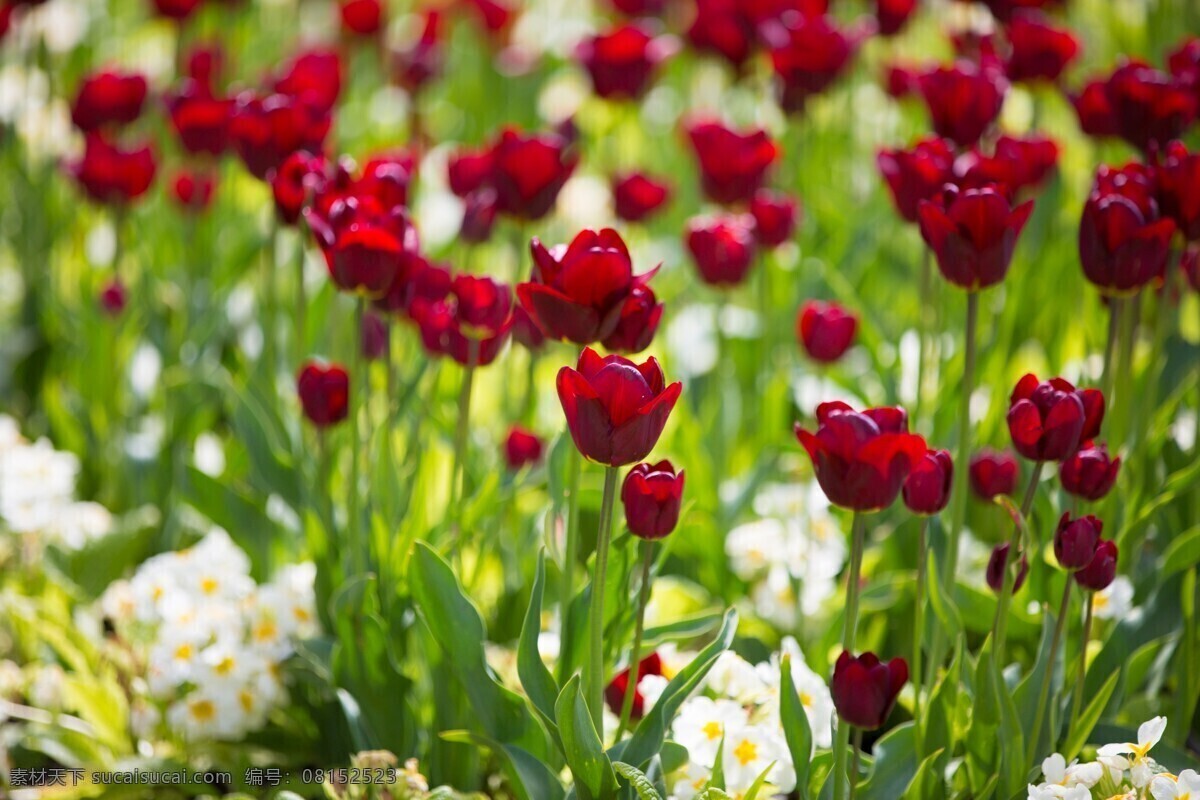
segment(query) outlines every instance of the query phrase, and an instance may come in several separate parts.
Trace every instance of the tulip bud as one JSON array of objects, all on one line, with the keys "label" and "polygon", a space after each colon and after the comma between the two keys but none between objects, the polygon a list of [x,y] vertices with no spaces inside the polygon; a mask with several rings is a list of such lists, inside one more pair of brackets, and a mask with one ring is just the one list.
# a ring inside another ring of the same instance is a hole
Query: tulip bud
[{"label": "tulip bud", "polygon": [[945,450],[928,450],[923,457],[913,468],[905,482],[902,491],[903,500],[907,508],[914,513],[926,515],[937,514],[945,508],[950,496],[953,472],[953,463],[949,452]]},{"label": "tulip bud", "polygon": [[[1003,588],[1005,569],[1012,566],[1008,557],[1010,546],[1007,542],[995,546],[990,556],[986,571],[986,582],[995,593],[1000,593]],[[1017,567],[1017,573],[1012,590],[1014,594],[1020,589],[1025,581],[1029,567],[1026,554],[1022,551]]]},{"label": "tulip bud", "polygon": [[920,202],[935,199],[947,182],[953,179],[954,154],[950,146],[944,139],[934,137],[919,141],[908,150],[880,150],[876,159],[878,168],[886,183],[898,212],[908,222],[917,222]]},{"label": "tulip bud", "polygon": [[684,470],[676,472],[670,461],[664,460],[656,464],[642,463],[635,465],[628,474],[623,484],[621,496],[628,528],[633,535],[646,540],[656,540],[666,537],[675,529],[679,516],[685,477]]},{"label": "tulip bud", "polygon": [[1008,87],[1007,83],[997,70],[960,59],[953,66],[941,67],[923,73],[919,79],[919,88],[928,108],[934,130],[938,135],[952,140],[963,148],[976,143],[999,115]]},{"label": "tulip bud", "polygon": [[1071,571],[1081,569],[1090,563],[1096,552],[1103,526],[1101,521],[1092,515],[1071,519],[1069,513],[1064,513],[1059,522],[1054,537],[1054,550],[1056,558],[1063,568]]},{"label": "tulip bud", "polygon": [[657,299],[650,286],[634,286],[622,307],[617,327],[601,343],[610,351],[627,354],[636,354],[646,349],[651,343],[657,330],[663,311],[663,305]]},{"label": "tulip bud", "polygon": [[543,451],[542,441],[532,432],[518,425],[514,425],[510,430],[505,442],[505,447],[504,451],[506,462],[510,470],[516,471],[528,465],[536,464],[541,458]]},{"label": "tulip bud", "polygon": [[310,361],[302,368],[297,381],[297,390],[303,411],[310,421],[319,428],[328,427],[346,418],[348,411],[349,389],[349,378],[347,373],[341,366],[334,364],[324,365]]},{"label": "tulip bud", "polygon": [[692,218],[687,225],[686,243],[703,281],[713,286],[724,287],[736,286],[744,280],[753,262],[755,247],[753,228],[753,218],[748,215],[722,214],[711,217]]},{"label": "tulip bud", "polygon": [[363,315],[360,333],[361,352],[366,360],[377,360],[387,356],[389,342],[389,331],[387,321],[376,314],[368,312]]},{"label": "tulip bud", "polygon": [[1085,590],[1095,592],[1102,591],[1112,583],[1116,575],[1118,552],[1117,544],[1110,540],[1103,540],[1098,545],[1090,562],[1081,569],[1073,573],[1076,583]]},{"label": "tulip bud", "polygon": [[634,99],[640,97],[648,87],[657,66],[674,52],[673,40],[668,37],[656,37],[645,22],[621,23],[610,30],[585,39],[576,47],[575,57],[590,75],[595,93],[600,97],[610,99]]},{"label": "tulip bud", "polygon": [[1073,385],[1059,377],[1041,382],[1032,374],[1027,374],[1020,379],[1011,396],[1007,420],[1014,446],[1021,455],[1036,461],[1062,461],[1075,453],[1081,441],[1086,441],[1098,433],[1104,413],[1104,397],[1095,389],[1076,390]]},{"label": "tulip bud", "polygon": [[[642,679],[649,675],[661,676],[663,673],[661,660],[657,653],[652,653],[639,662],[633,688],[635,695],[632,703],[631,718],[635,720],[641,719],[645,712],[645,701],[638,689]],[[605,690],[605,701],[609,708],[614,714],[619,715],[622,711],[626,693],[630,688],[630,668],[626,668],[615,676]]]},{"label": "tulip bud", "polygon": [[1086,443],[1083,447],[1061,464],[1059,476],[1064,490],[1073,495],[1092,501],[1096,501],[1104,497],[1114,486],[1120,468],[1120,458],[1111,458],[1104,444],[1096,445]]},{"label": "tulip bud", "polygon": [[983,500],[990,501],[995,497],[1001,495],[1011,496],[1015,490],[1019,466],[1017,460],[1010,453],[984,449],[971,458],[969,469],[970,484],[975,494]]},{"label": "tulip bud", "polygon": [[918,218],[922,237],[934,252],[941,273],[950,283],[970,291],[976,291],[1000,283],[1009,269],[1018,238],[1032,211],[1032,201],[1014,208],[1004,193],[993,187],[947,192],[940,201],[924,200],[918,204]]},{"label": "tulip bud", "polygon": [[383,24],[383,10],[380,0],[341,0],[340,13],[342,28],[345,33],[355,36],[372,36],[378,34]]},{"label": "tulip bud", "polygon": [[120,315],[127,303],[127,293],[123,284],[118,278],[114,278],[103,287],[98,297],[100,305],[104,312],[113,317]]},{"label": "tulip bud", "polygon": [[758,243],[765,247],[776,247],[791,238],[797,223],[799,210],[797,201],[782,193],[763,189],[755,193],[750,202],[749,211],[754,220],[754,234]]},{"label": "tulip bud", "polygon": [[781,91],[780,104],[785,112],[796,113],[803,111],[809,98],[826,90],[847,68],[865,34],[863,30],[840,30],[827,14],[796,14],[780,27],[779,41],[770,50],[772,64]]},{"label": "tulip bud", "polygon": [[89,133],[85,138],[85,148],[82,156],[77,160],[68,164],[66,168],[86,193],[95,201],[111,205],[125,205],[144,195],[152,183],[157,166],[154,154],[149,145],[127,150],[111,143],[98,133]]},{"label": "tulip bud", "polygon": [[665,204],[670,199],[670,190],[667,185],[641,173],[636,172],[617,177],[614,181],[613,188],[614,210],[618,218],[628,222],[639,222],[647,218]]},{"label": "tulip bud", "polygon": [[841,719],[847,723],[864,730],[878,729],[885,723],[894,706],[897,698],[908,678],[908,665],[904,658],[895,658],[884,664],[874,654],[868,651],[857,657],[843,650],[836,663],[830,686],[833,703]]},{"label": "tulip bud", "polygon": [[797,319],[797,333],[801,343],[810,357],[821,363],[831,363],[839,359],[853,343],[857,327],[857,318],[838,304],[814,300],[810,300],[803,305]]},{"label": "tulip bud", "polygon": [[756,129],[742,134],[730,129],[718,122],[705,121],[691,124],[687,132],[699,165],[701,176],[701,185],[705,195],[714,202],[726,205],[747,201],[763,183],[767,172],[779,155],[779,149],[764,130]]}]

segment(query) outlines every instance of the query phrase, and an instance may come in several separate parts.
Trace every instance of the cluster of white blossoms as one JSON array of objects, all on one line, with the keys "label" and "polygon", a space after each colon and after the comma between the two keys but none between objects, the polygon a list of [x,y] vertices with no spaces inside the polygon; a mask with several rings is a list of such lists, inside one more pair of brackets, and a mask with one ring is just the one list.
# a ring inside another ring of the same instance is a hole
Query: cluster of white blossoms
[{"label": "cluster of white blossoms", "polygon": [[7,529],[13,533],[55,543],[67,549],[78,549],[90,540],[107,534],[114,527],[110,512],[98,503],[77,501],[74,496],[80,464],[75,454],[57,450],[44,438],[33,443],[22,437],[14,418],[0,414],[0,529]]},{"label": "cluster of white blossoms", "polygon": [[1193,769],[1182,770],[1178,775],[1168,772],[1151,757],[1150,751],[1160,741],[1167,726],[1167,718],[1160,716],[1140,724],[1137,734],[1137,741],[1107,744],[1098,749],[1096,761],[1081,763],[1074,761],[1068,764],[1063,756],[1057,753],[1051,755],[1042,762],[1043,782],[1037,785],[1028,785],[1028,800],[1171,800],[1200,800],[1200,775]]},{"label": "cluster of white blossoms", "polygon": [[736,527],[727,534],[725,548],[733,570],[738,577],[751,584],[750,596],[756,615],[784,630],[795,630],[799,614],[806,619],[818,615],[826,601],[837,593],[837,578],[848,558],[844,532],[830,511],[829,502],[814,480],[803,484],[769,484],[759,491],[754,500],[754,510],[759,519]]},{"label": "cluster of white blossoms", "polygon": [[[780,715],[781,654],[789,655],[795,687],[812,729],[815,746],[830,747],[832,743],[832,718],[835,713],[830,692],[824,681],[806,665],[798,644],[789,637],[769,661],[755,665],[728,651],[722,654],[708,675],[701,691],[683,703],[672,725],[671,738],[688,749],[689,762],[671,777],[671,800],[690,800],[700,794],[710,781],[719,754],[727,792],[740,797],[764,772],[768,773],[763,797],[795,789],[795,772],[782,727]],[[645,676],[637,686],[648,708],[655,703],[669,680],[665,676]],[[659,651],[666,673],[674,675],[693,655],[664,648]]]},{"label": "cluster of white blossoms", "polygon": [[118,635],[132,648],[144,670],[136,682],[132,720],[135,736],[146,739],[173,734],[188,740],[235,740],[263,726],[270,711],[287,701],[286,690],[280,676],[280,663],[292,653],[296,641],[317,634],[314,591],[315,567],[310,563],[282,567],[271,582],[259,586],[251,576],[248,557],[223,530],[214,529],[192,548],[154,556],[142,564],[131,579],[111,584],[99,601],[102,613],[113,622]]}]

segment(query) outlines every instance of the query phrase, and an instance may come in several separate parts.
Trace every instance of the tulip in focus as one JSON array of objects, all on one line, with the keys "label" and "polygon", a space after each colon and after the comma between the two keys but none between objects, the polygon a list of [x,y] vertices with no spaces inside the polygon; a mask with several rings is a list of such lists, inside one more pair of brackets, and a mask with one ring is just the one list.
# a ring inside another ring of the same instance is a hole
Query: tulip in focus
[{"label": "tulip in focus", "polygon": [[1111,457],[1104,444],[1096,445],[1086,441],[1083,446],[1071,456],[1061,463],[1059,475],[1063,489],[1071,495],[1092,501],[1100,500],[1114,487],[1117,478],[1121,461],[1120,457]]},{"label": "tulip in focus", "polygon": [[830,686],[833,702],[839,717],[848,724],[864,730],[874,730],[883,726],[891,712],[900,692],[908,679],[908,664],[904,658],[895,658],[883,664],[874,653],[866,652],[859,656],[843,651],[836,662]]},{"label": "tulip in focus", "polygon": [[1135,163],[1119,170],[1105,166],[1098,170],[1095,183],[1084,207],[1078,235],[1079,253],[1085,277],[1105,295],[1118,296],[1134,293],[1163,274],[1176,224],[1169,218],[1159,218],[1157,203],[1154,198],[1153,179],[1146,168]]},{"label": "tulip in focus", "polygon": [[1102,393],[1095,389],[1077,389],[1061,377],[1040,382],[1033,374],[1025,374],[1016,385],[1011,396],[1007,420],[1014,447],[1022,456],[1035,461],[1063,461],[1077,451],[1081,442],[1089,440],[1098,433],[1104,414],[1105,402]]},{"label": "tulip in focus", "polygon": [[912,469],[902,487],[902,495],[905,506],[914,513],[924,515],[933,515],[939,513],[947,506],[950,497],[953,474],[953,463],[950,453],[945,450],[928,450],[923,457]]},{"label": "tulip in focus", "polygon": [[1118,548],[1114,541],[1103,540],[1097,545],[1094,555],[1087,565],[1072,574],[1078,585],[1085,590],[1091,592],[1099,592],[1107,588],[1115,580],[1118,556]]},{"label": "tulip in focus", "polygon": [[674,531],[679,517],[685,478],[683,469],[677,472],[670,461],[664,460],[656,464],[642,463],[635,465],[628,474],[622,486],[621,496],[628,528],[633,535],[646,540],[656,540],[664,538]]},{"label": "tulip in focus", "polygon": [[810,300],[803,305],[797,318],[797,335],[805,350],[812,359],[820,363],[831,363],[839,359],[853,343],[857,329],[858,319],[837,303]]},{"label": "tulip in focus", "polygon": [[1100,542],[1103,525],[1101,521],[1092,515],[1085,516],[1072,519],[1069,513],[1064,513],[1060,519],[1055,532],[1053,542],[1055,556],[1061,566],[1068,571],[1074,571],[1085,567],[1091,563]]},{"label": "tulip in focus", "polygon": [[1019,465],[1016,458],[1006,452],[999,452],[989,449],[984,449],[972,457],[969,468],[970,485],[977,496],[988,501],[999,495],[1012,496],[1016,488]]}]

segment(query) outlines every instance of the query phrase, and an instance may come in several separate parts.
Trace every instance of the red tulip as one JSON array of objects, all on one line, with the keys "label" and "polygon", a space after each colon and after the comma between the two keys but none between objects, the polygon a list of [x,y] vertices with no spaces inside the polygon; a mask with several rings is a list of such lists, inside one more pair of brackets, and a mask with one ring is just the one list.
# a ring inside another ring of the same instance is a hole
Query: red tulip
[{"label": "red tulip", "polygon": [[608,0],[614,9],[630,17],[657,17],[665,11],[665,0]]},{"label": "red tulip", "polygon": [[839,717],[848,724],[866,730],[878,729],[886,722],[909,675],[907,662],[902,658],[895,658],[886,663],[881,662],[874,653],[866,652],[856,657],[844,650],[837,660],[830,685],[832,699]]},{"label": "red tulip", "polygon": [[1181,259],[1181,269],[1193,291],[1200,292],[1200,249],[1193,247],[1189,247],[1184,250]]},{"label": "red tulip", "polygon": [[1040,383],[1034,374],[1026,374],[1018,382],[1011,395],[1007,421],[1015,449],[1022,455],[1034,461],[1061,461],[1077,452],[1080,443],[1094,437],[1099,430],[1104,413],[1104,397],[1098,389],[1076,390],[1073,385],[1061,378],[1054,378]]},{"label": "red tulip", "polygon": [[858,320],[854,315],[838,304],[814,300],[810,300],[803,305],[797,318],[797,335],[804,348],[811,358],[821,363],[831,363],[839,359],[852,344],[856,333]]},{"label": "red tulip", "polygon": [[360,352],[366,360],[373,361],[385,358],[389,348],[389,328],[386,319],[369,311],[363,314],[360,329]]},{"label": "red tulip", "polygon": [[1107,495],[1114,485],[1118,475],[1121,460],[1110,456],[1104,444],[1096,445],[1086,442],[1077,452],[1062,462],[1059,474],[1063,488],[1070,494],[1095,502]]},{"label": "red tulip", "polygon": [[711,285],[721,287],[736,286],[744,280],[753,262],[755,252],[754,225],[753,217],[747,214],[724,214],[694,218],[688,222],[685,241],[703,281]]},{"label": "red tulip", "polygon": [[880,150],[877,156],[877,165],[887,184],[897,210],[904,219],[910,222],[917,222],[919,205],[922,201],[934,199],[953,176],[954,157],[951,148],[945,140],[936,137],[919,141],[909,150]]},{"label": "red tulip", "polygon": [[203,0],[152,0],[152,5],[159,15],[174,20],[183,20],[189,17],[200,5]]},{"label": "red tulip", "polygon": [[688,41],[697,51],[715,53],[740,70],[742,66],[749,58],[756,43],[756,33],[754,23],[739,6],[738,0],[696,0],[696,13],[687,32]]},{"label": "red tulip", "polygon": [[1015,491],[1019,467],[1017,460],[1010,453],[984,449],[971,458],[969,469],[969,478],[972,489],[980,498],[989,501],[996,496],[1002,495],[1011,496]]},{"label": "red tulip", "polygon": [[652,357],[640,365],[620,356],[612,355],[602,358],[589,348],[584,348],[576,369],[564,367],[558,372],[557,389],[572,437],[579,451],[590,460],[611,466],[622,466],[643,460],[653,448],[682,389],[682,384],[678,382],[667,385],[658,362]]},{"label": "red tulip", "polygon": [[1061,4],[1064,0],[981,0],[999,22],[1009,22],[1015,14],[1032,9],[1039,9],[1057,4]]},{"label": "red tulip", "polygon": [[463,366],[485,366],[493,362],[508,339],[513,325],[511,289],[506,285],[484,276],[458,275],[453,277],[448,290],[443,297],[435,299],[419,298],[411,303],[409,313],[420,329],[423,343],[431,354],[449,356]]},{"label": "red tulip", "polygon": [[417,93],[431,80],[442,73],[444,58],[443,47],[441,41],[441,27],[442,13],[436,10],[424,11],[424,23],[420,37],[406,49],[398,52],[394,55],[392,63],[392,73],[396,83],[411,93]]},{"label": "red tulip", "polygon": [[818,428],[814,434],[796,424],[795,433],[812,460],[818,482],[831,503],[854,511],[876,511],[889,507],[900,492],[903,482],[924,456],[927,448],[922,437],[908,433],[906,412],[900,408],[872,408],[857,413],[843,402],[826,402],[817,408]]},{"label": "red tulip", "polygon": [[224,51],[218,43],[207,43],[194,46],[187,52],[184,76],[192,80],[211,93],[215,92],[225,64],[225,58]]},{"label": "red tulip", "polygon": [[1108,296],[1134,293],[1164,273],[1175,224],[1171,219],[1159,219],[1157,205],[1153,197],[1153,180],[1147,168],[1135,164],[1119,170],[1104,166],[1098,171],[1096,181],[1084,207],[1078,236],[1080,258],[1086,278]]},{"label": "red tulip", "polygon": [[215,187],[215,179],[213,175],[208,173],[185,170],[178,174],[172,186],[174,199],[183,210],[193,213],[199,212],[207,209],[211,202]]},{"label": "red tulip", "polygon": [[1089,81],[1079,93],[1068,95],[1079,121],[1081,129],[1085,134],[1096,137],[1108,137],[1118,135],[1119,125],[1108,90],[1107,82],[1101,79]]},{"label": "red tulip", "polygon": [[676,471],[670,461],[664,460],[656,464],[640,463],[634,466],[627,475],[622,487],[621,498],[624,507],[626,522],[631,534],[645,540],[657,540],[667,537],[675,528],[679,518],[685,479],[684,471]]},{"label": "red tulip", "polygon": [[671,192],[668,185],[640,172],[615,176],[612,188],[616,216],[620,219],[629,222],[639,222],[647,218],[669,201]]},{"label": "red tulip", "polygon": [[1190,89],[1174,77],[1137,61],[1132,61],[1116,69],[1107,82],[1107,93],[1113,112],[1118,135],[1134,146],[1146,152],[1151,152],[1165,145],[1182,134],[1195,118],[1197,101]]},{"label": "red tulip", "polygon": [[303,411],[310,421],[319,428],[326,428],[346,418],[348,412],[349,388],[349,378],[347,373],[341,366],[334,364],[324,365],[314,362],[307,362],[300,371],[297,382],[297,389]]},{"label": "red tulip", "polygon": [[413,253],[401,262],[392,283],[382,297],[374,301],[375,307],[387,312],[405,316],[415,322],[412,312],[414,306],[423,303],[435,303],[443,301],[450,294],[453,277],[448,267],[431,263],[418,253]]},{"label": "red tulip", "polygon": [[602,340],[603,346],[610,351],[627,354],[636,354],[648,348],[656,333],[663,311],[663,305],[657,299],[650,287],[642,285],[634,287],[624,302],[616,328]]},{"label": "red tulip", "polygon": [[451,155],[447,165],[447,176],[449,188],[457,197],[464,198],[488,185],[493,168],[492,154],[489,148],[478,150],[461,150]]},{"label": "red tulip", "polygon": [[998,34],[971,28],[965,28],[950,34],[951,43],[955,57],[989,69],[1002,70],[1001,45]]},{"label": "red tulip", "polygon": [[688,125],[687,132],[699,164],[702,188],[706,196],[715,202],[727,205],[747,201],[762,184],[768,170],[779,155],[779,150],[764,130],[758,129],[745,133],[736,132],[717,122],[698,122]]},{"label": "red tulip", "polygon": [[397,149],[372,156],[363,167],[361,175],[355,183],[356,190],[369,193],[378,198],[384,206],[406,206],[408,202],[408,189],[416,169],[415,158],[408,150]]},{"label": "red tulip", "polygon": [[513,322],[512,335],[514,340],[530,351],[538,351],[544,346],[546,339],[545,335],[521,305],[517,303],[513,309]]},{"label": "red tulip", "polygon": [[787,112],[801,112],[809,97],[824,92],[845,70],[864,35],[859,32],[844,32],[838,29],[830,18],[824,15],[812,17],[797,15],[790,18],[790,23],[782,27],[785,32],[780,43],[771,49],[772,66],[781,84],[780,106]]},{"label": "red tulip", "polygon": [[917,9],[920,0],[876,0],[875,7],[875,16],[877,21],[879,33],[884,36],[892,36],[900,32]]},{"label": "red tulip", "polygon": [[166,95],[166,104],[171,123],[184,149],[191,153],[217,156],[224,152],[229,142],[229,129],[235,106],[233,99],[214,96],[208,85],[194,79],[185,79],[179,88]]},{"label": "red tulip", "polygon": [[1068,571],[1074,571],[1087,566],[1092,561],[1101,538],[1103,523],[1092,515],[1072,519],[1069,513],[1064,513],[1058,523],[1053,541],[1055,556],[1061,566]]},{"label": "red tulip", "polygon": [[1028,82],[1040,80],[1056,81],[1064,70],[1079,53],[1079,41],[1070,30],[1053,26],[1044,16],[1036,12],[1024,12],[1014,15],[1006,33],[1012,49],[1004,67],[1009,79],[1014,82]]},{"label": "red tulip", "polygon": [[463,217],[459,235],[462,240],[469,243],[481,243],[490,239],[498,211],[495,191],[490,188],[485,188],[465,196],[463,211]]},{"label": "red tulip", "polygon": [[72,106],[71,114],[73,123],[83,132],[91,132],[107,125],[125,125],[139,118],[147,93],[147,80],[142,74],[111,71],[102,71],[86,77],[80,86]]},{"label": "red tulip", "polygon": [[937,514],[945,508],[949,501],[953,474],[953,463],[949,452],[945,450],[927,450],[924,456],[912,469],[902,488],[902,495],[905,506],[914,513],[925,515]]},{"label": "red tulip", "polygon": [[885,90],[888,95],[898,100],[917,95],[919,91],[919,80],[920,70],[905,64],[894,62],[884,65],[883,84]]},{"label": "red tulip", "polygon": [[1005,135],[998,138],[995,147],[995,158],[1005,161],[1009,164],[1009,173],[1008,184],[1016,191],[1041,184],[1054,169],[1058,161],[1059,147],[1055,141],[1047,137],[1035,136],[1020,138]]},{"label": "red tulip", "polygon": [[759,189],[750,200],[749,211],[754,220],[754,235],[758,244],[767,247],[775,247],[790,239],[795,229],[799,213],[798,202],[786,194],[765,189]]},{"label": "red tulip", "polygon": [[595,93],[600,97],[608,99],[633,99],[641,96],[648,86],[657,66],[674,52],[674,43],[669,37],[656,37],[646,23],[622,23],[610,30],[584,39],[575,50],[575,57],[589,73]]},{"label": "red tulip", "polygon": [[[636,720],[641,719],[645,711],[645,701],[637,687],[643,678],[649,675],[661,676],[663,674],[661,660],[657,653],[652,653],[638,663],[636,679],[634,683],[634,698],[631,705],[631,719]],[[629,689],[631,668],[627,668],[615,676],[605,690],[605,702],[613,713],[619,715],[622,711],[626,693]]]},{"label": "red tulip", "polygon": [[301,150],[320,153],[330,126],[330,118],[326,112],[304,99],[282,94],[276,94],[261,98],[251,93],[244,93],[238,97],[229,129],[229,137],[249,172],[261,180],[266,180],[270,172],[278,168],[291,153]]},{"label": "red tulip", "polygon": [[364,36],[374,36],[380,32],[384,23],[383,9],[380,0],[342,0],[340,6],[340,18],[343,31],[349,35]]},{"label": "red tulip", "polygon": [[1173,141],[1166,148],[1160,163],[1155,172],[1158,199],[1163,216],[1171,218],[1185,238],[1191,241],[1200,241],[1200,153],[1190,153],[1181,141]]},{"label": "red tulip", "polygon": [[578,163],[578,156],[563,137],[556,133],[525,134],[511,128],[503,131],[499,139],[492,147],[490,157],[490,181],[497,194],[498,211],[521,219],[535,220],[545,216],[553,206],[562,187],[570,176]]},{"label": "red tulip", "polygon": [[933,250],[943,276],[951,283],[969,291],[977,291],[1001,282],[1008,271],[1018,238],[1032,210],[1032,201],[1014,208],[1003,194],[994,188],[946,191],[942,202],[922,200],[917,208],[922,237]]},{"label": "red tulip", "polygon": [[1086,591],[1097,592],[1105,589],[1115,580],[1118,556],[1118,548],[1114,541],[1102,540],[1097,546],[1091,561],[1084,567],[1073,573],[1076,583]]},{"label": "red tulip", "polygon": [[341,58],[334,50],[310,49],[299,53],[286,65],[286,69],[273,82],[273,91],[303,100],[327,116],[331,112],[341,92],[342,78]]},{"label": "red tulip", "polygon": [[658,268],[635,277],[627,246],[615,230],[605,229],[599,232],[582,230],[570,244],[547,249],[536,237],[530,242],[534,265],[532,280],[518,285],[517,294],[524,308],[550,338],[584,344],[592,344],[608,337],[616,330],[626,303],[635,288],[644,286]]},{"label": "red tulip", "polygon": [[127,290],[119,278],[114,278],[103,287],[99,295],[98,300],[102,310],[110,316],[115,317],[121,314],[127,303]]},{"label": "red tulip", "polygon": [[[1009,556],[1010,546],[1008,542],[994,546],[986,570],[986,581],[989,587],[996,593],[1001,593],[1003,586],[1005,569],[1011,567]],[[1022,551],[1017,567],[1017,573],[1011,590],[1014,594],[1023,586],[1028,572],[1028,560],[1026,554]]]},{"label": "red tulip", "polygon": [[540,438],[532,432],[518,425],[513,425],[506,438],[504,452],[506,462],[510,470],[517,471],[528,465],[533,465],[540,461],[543,453],[543,444]]},{"label": "red tulip", "polygon": [[85,149],[81,158],[67,165],[67,169],[88,195],[98,202],[113,205],[127,204],[144,194],[150,187],[156,171],[156,162],[154,154],[149,145],[127,150],[110,143],[100,133],[89,133],[85,139]]},{"label": "red tulip", "polygon": [[938,135],[951,140],[964,147],[976,143],[998,116],[1008,87],[1003,77],[993,70],[960,60],[952,66],[939,68],[923,73],[919,78],[919,88],[930,114],[933,128]]},{"label": "red tulip", "polygon": [[310,204],[315,193],[324,186],[329,168],[328,161],[322,156],[314,156],[305,151],[297,151],[288,156],[278,170],[274,172],[271,182],[276,212],[280,221],[290,226],[297,223],[304,208]]},{"label": "red tulip", "polygon": [[331,277],[339,289],[379,299],[388,290],[397,274],[418,250],[417,234],[402,206],[384,206],[376,196],[363,192],[334,193],[332,198],[320,196],[314,206],[304,209],[304,215],[324,254]]}]

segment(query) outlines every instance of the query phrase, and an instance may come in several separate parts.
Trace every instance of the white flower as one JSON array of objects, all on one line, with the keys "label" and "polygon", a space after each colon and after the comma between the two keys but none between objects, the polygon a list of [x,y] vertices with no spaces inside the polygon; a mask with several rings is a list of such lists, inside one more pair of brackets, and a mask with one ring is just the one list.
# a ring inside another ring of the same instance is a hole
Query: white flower
[{"label": "white flower", "polygon": [[1093,595],[1093,612],[1096,618],[1121,620],[1129,616],[1133,609],[1134,588],[1129,578],[1125,576],[1117,576],[1109,586]]},{"label": "white flower", "polygon": [[669,679],[661,675],[646,674],[639,680],[637,690],[643,699],[643,710],[645,714],[656,705],[663,692],[669,683]]},{"label": "white flower", "polygon": [[757,668],[760,676],[768,687],[769,699],[767,706],[768,715],[782,728],[779,715],[779,705],[781,654],[788,654],[790,658],[793,684],[806,714],[813,737],[814,747],[832,747],[832,718],[835,711],[830,691],[824,680],[809,667],[796,640],[789,636],[783,640],[780,654],[773,655],[770,662],[759,664]]},{"label": "white flower", "polygon": [[743,659],[735,653],[727,650],[721,653],[707,677],[707,686],[719,695],[727,697],[745,705],[758,702],[764,694],[766,687],[755,666]]},{"label": "white flower", "polygon": [[781,793],[790,792],[795,786],[795,776],[782,731],[767,725],[747,725],[726,735],[722,761],[728,791],[735,793],[747,791],[755,780],[773,763],[774,765],[768,774],[768,781]]},{"label": "white flower", "polygon": [[691,759],[677,775],[673,787],[672,799],[677,800],[694,800],[712,779],[711,766],[707,767]]},{"label": "white flower", "polygon": [[705,696],[698,696],[687,701],[681,706],[673,727],[674,737],[677,742],[687,748],[691,762],[711,768],[713,764],[723,736],[727,738],[736,735],[737,731],[747,724],[747,713],[742,705],[727,699],[714,700]]},{"label": "white flower", "polygon": [[1067,787],[1081,785],[1091,788],[1103,778],[1103,765],[1094,762],[1081,764],[1074,760],[1069,766],[1061,754],[1055,753],[1042,761],[1042,771],[1047,783]]},{"label": "white flower", "polygon": [[1098,749],[1099,760],[1107,766],[1117,769],[1131,771],[1131,778],[1134,786],[1140,788],[1146,786],[1151,776],[1148,754],[1152,747],[1160,741],[1167,725],[1167,717],[1159,716],[1140,724],[1138,731],[1138,740],[1135,744],[1131,742],[1108,744]]},{"label": "white flower", "polygon": [[735,575],[744,580],[749,580],[766,571],[772,563],[776,561],[785,548],[786,542],[786,533],[784,524],[778,520],[769,518],[755,521],[738,526],[729,532],[726,538],[725,549]]},{"label": "white flower", "polygon": [[1174,781],[1168,776],[1162,775],[1155,777],[1150,784],[1150,791],[1155,800],[1200,800],[1200,775],[1194,770],[1189,769],[1182,771]]},{"label": "white flower", "polygon": [[167,712],[167,720],[172,729],[179,731],[183,738],[190,741],[194,740],[216,738],[220,732],[222,709],[218,699],[203,689],[198,689],[170,706]]},{"label": "white flower", "polygon": [[1081,785],[1070,787],[1065,787],[1055,784],[1043,784],[1039,786],[1029,785],[1027,796],[1028,800],[1091,800],[1091,793],[1089,789]]}]

